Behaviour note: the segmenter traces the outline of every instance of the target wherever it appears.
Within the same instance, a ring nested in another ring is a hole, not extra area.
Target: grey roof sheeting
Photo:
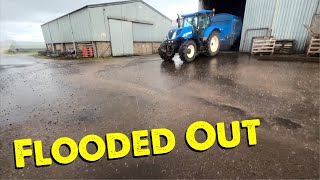
[[[76,12],[86,8],[91,8],[98,7],[109,6],[116,5],[127,4],[131,3],[140,2],[147,6],[153,10],[158,13],[162,16],[171,21],[172,21],[172,20],[163,14],[159,11],[154,8],[153,7],[142,0],[131,0],[127,1],[120,1],[107,3],[103,3],[97,4],[87,5],[83,7],[73,11],[64,15],[47,22],[41,25],[42,26],[47,24],[53,21],[57,20],[61,18],[69,15]]]
[[[163,41],[172,23],[172,21],[141,0],[131,0],[127,1],[109,3],[90,5],[85,6],[79,10],[74,11],[59,18],[51,21],[41,26],[44,39],[46,43],[55,43],[86,42],[93,41],[100,42],[111,41],[110,26],[110,19],[117,19],[123,21],[132,21],[133,41],[158,42]]]

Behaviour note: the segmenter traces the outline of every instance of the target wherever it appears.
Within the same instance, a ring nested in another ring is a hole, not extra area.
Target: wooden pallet
[[[84,58],[93,58],[94,56],[93,47],[91,43],[89,44],[90,43],[86,44],[85,43],[81,44],[78,44],[78,53],[79,57]]]
[[[308,57],[309,56],[314,55],[318,55],[319,57],[320,53],[320,37],[318,36],[312,36],[311,38],[307,52]]]
[[[277,54],[292,54],[296,43],[295,44],[295,40],[289,40],[286,39],[282,40],[276,40],[275,45],[274,53]]]
[[[270,55],[274,53],[275,44],[276,40],[274,38],[270,37],[263,37],[261,38],[254,38],[253,41],[252,45],[251,54],[254,55],[261,54],[259,55],[265,54]]]

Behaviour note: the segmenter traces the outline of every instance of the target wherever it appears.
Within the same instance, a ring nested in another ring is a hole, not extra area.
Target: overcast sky
[[[40,25],[46,22],[68,13],[89,4],[93,4],[117,1],[118,0],[0,0],[0,21],[1,19],[0,28],[0,41],[8,40],[25,41],[43,41],[42,31]],[[197,11],[198,7],[198,0],[143,0],[170,18],[175,19],[177,13],[182,14]]]

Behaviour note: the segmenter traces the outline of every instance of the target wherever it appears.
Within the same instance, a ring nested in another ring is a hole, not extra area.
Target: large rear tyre
[[[168,54],[167,54],[166,50],[167,48],[167,44],[168,43],[165,42],[161,43],[160,48],[159,46],[158,52],[161,58],[165,61],[171,61],[174,56],[174,53],[170,54],[172,55]]]
[[[190,62],[194,60],[197,54],[197,48],[196,43],[192,40],[187,40],[185,41],[181,44],[181,45],[179,49],[179,55],[180,59],[184,62]]]
[[[206,42],[206,53],[204,53],[208,56],[215,56],[218,52],[220,48],[220,37],[218,32],[216,31],[214,31],[209,37]]]

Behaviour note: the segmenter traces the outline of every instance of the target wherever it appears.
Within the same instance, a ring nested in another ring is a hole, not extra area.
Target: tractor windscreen
[[[190,16],[188,17],[184,17],[183,20],[182,27],[186,27],[190,26],[197,27],[198,17],[196,16]]]

